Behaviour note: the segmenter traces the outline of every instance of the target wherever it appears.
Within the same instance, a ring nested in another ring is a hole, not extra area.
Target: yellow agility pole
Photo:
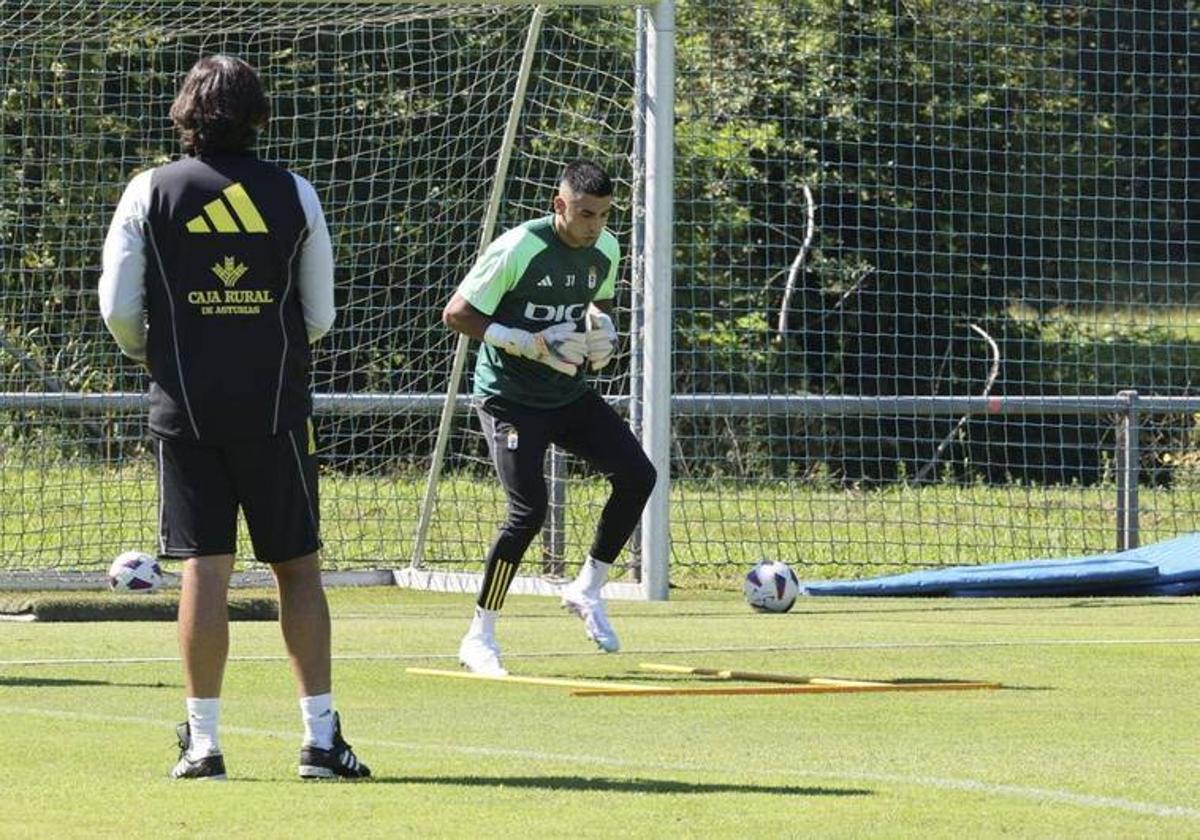
[[[838,678],[729,670],[651,663],[640,663],[638,668],[649,671],[711,677],[724,680],[734,680],[794,684],[833,685],[853,685],[864,686],[889,684],[881,681],[851,680]]]
[[[503,676],[491,676],[462,671],[407,667],[406,673],[417,675],[479,680],[507,683],[583,689],[605,689],[614,687],[614,683],[610,681],[579,680],[549,677],[533,677],[509,675]],[[645,692],[653,692],[660,689],[656,686],[641,684],[623,684],[623,686]]]
[[[652,696],[757,695],[891,692],[906,691],[951,691],[993,689],[1001,688],[1000,683],[984,682],[914,682],[910,683],[832,684],[809,684],[765,686],[693,687],[664,688],[652,687],[648,690],[640,690],[632,687],[616,688],[582,688],[571,691],[571,695],[579,697],[622,696],[629,697]]]

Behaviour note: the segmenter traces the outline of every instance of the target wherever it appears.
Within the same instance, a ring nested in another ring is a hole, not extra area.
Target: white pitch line
[[[834,650],[914,650],[1003,647],[1157,645],[1200,645],[1200,638],[1180,638],[1151,639],[1005,640],[972,641],[849,643],[782,645],[689,647],[647,649],[623,648],[622,653],[631,656],[680,654],[829,651]],[[69,658],[21,659],[0,660],[0,666],[31,666],[116,664],[179,663],[178,656],[155,657]],[[412,661],[457,659],[457,654],[413,653],[409,654],[355,654],[333,655],[334,661]],[[505,652],[505,659],[561,658],[594,656],[612,658],[613,655],[593,650],[573,650],[569,651]],[[235,655],[229,657],[229,662],[275,662],[288,661],[285,655]]]
[[[849,782],[874,782],[950,791],[959,791],[992,796],[1068,805],[1101,810],[1120,811],[1139,815],[1200,821],[1200,809],[1179,805],[1141,801],[1045,788],[992,783],[975,780],[864,771],[817,770],[789,767],[758,767],[755,771],[756,780],[768,775],[784,778],[800,777]],[[449,753],[515,759],[523,761],[556,762],[576,768],[583,766],[604,766],[634,771],[645,770],[738,776],[745,773],[744,769],[716,768],[710,764],[695,764],[639,761],[603,756],[445,743],[434,744],[369,738],[357,734],[354,741],[364,746],[428,752],[440,755]],[[61,710],[5,707],[4,714],[96,722],[107,724],[122,723],[142,727],[148,724],[174,731],[176,723],[129,716],[119,716]],[[298,733],[246,727],[223,726],[224,732],[294,741]]]

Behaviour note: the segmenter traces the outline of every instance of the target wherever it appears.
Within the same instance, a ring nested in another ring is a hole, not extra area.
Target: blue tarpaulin
[[[950,567],[858,580],[805,583],[804,594],[815,596],[936,596],[963,597],[1016,597],[1070,595],[1182,595],[1200,592],[1200,534],[1190,534],[1162,542],[1122,552],[1068,558],[1032,560],[998,564]]]

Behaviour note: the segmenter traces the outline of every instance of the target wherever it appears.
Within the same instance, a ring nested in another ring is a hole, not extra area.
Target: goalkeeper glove
[[[610,361],[616,349],[617,333],[614,323],[610,316],[594,305],[590,305],[587,317],[588,328],[586,334],[587,357],[592,371],[598,371],[604,368]]]
[[[579,366],[587,357],[587,346],[585,334],[577,332],[573,322],[563,322],[536,333],[492,323],[486,330],[483,338],[485,342],[508,353],[537,361],[569,376],[575,376]]]

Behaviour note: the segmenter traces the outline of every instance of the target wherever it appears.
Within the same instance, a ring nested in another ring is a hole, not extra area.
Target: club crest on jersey
[[[587,285],[589,289],[595,289],[598,279],[598,272],[595,266],[589,266],[587,278]]]
[[[233,287],[248,269],[246,265],[239,262],[232,256],[226,256],[223,262],[217,263],[212,266],[211,270],[226,287]]]
[[[525,307],[524,318],[533,321],[558,323],[566,321],[576,321],[582,317],[586,308],[586,304],[581,303],[552,305],[527,302]]]

